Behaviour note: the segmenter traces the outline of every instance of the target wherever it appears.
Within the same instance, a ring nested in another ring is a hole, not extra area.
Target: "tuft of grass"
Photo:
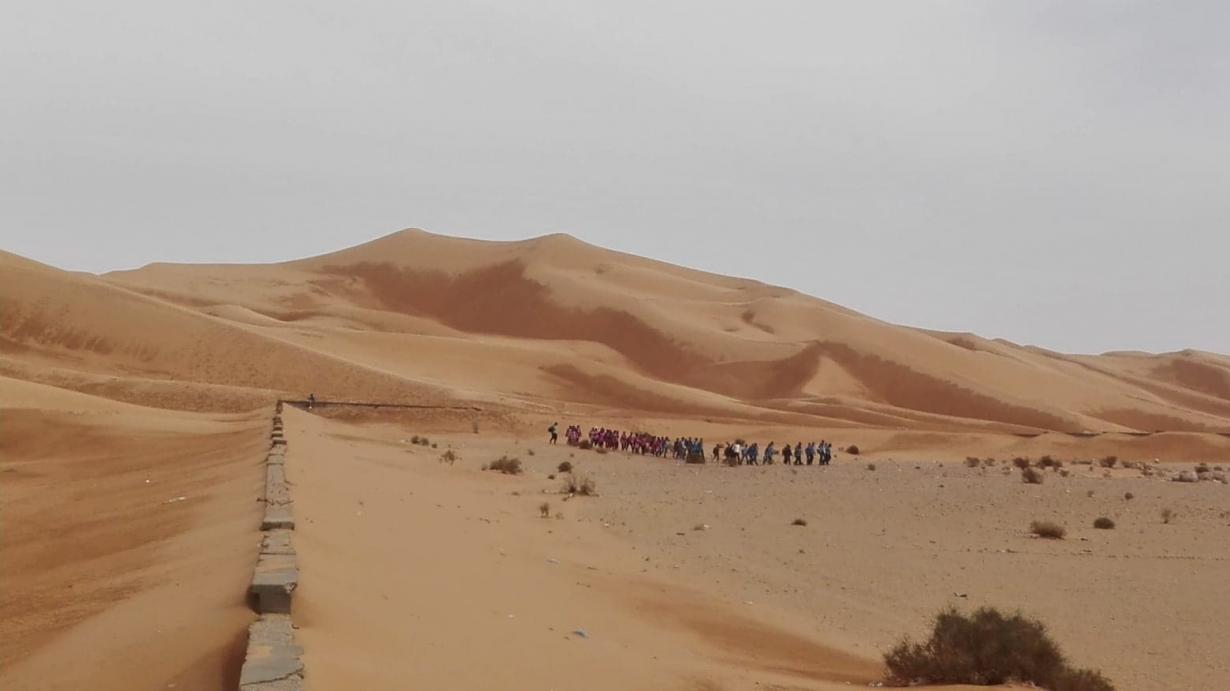
[[[1044,479],[1044,475],[1036,469],[1031,467],[1026,467],[1021,470],[1022,481],[1027,484],[1042,484]]]
[[[505,455],[495,461],[488,464],[485,468],[487,470],[497,471],[505,474],[514,475],[518,475],[522,473],[522,465],[520,460],[515,457],[509,457]]]
[[[1176,516],[1175,512],[1170,508],[1165,508],[1159,513],[1162,519],[1164,524],[1170,524]]]
[[[1115,522],[1111,519],[1107,517],[1098,517],[1093,523],[1093,527],[1096,529],[1100,529],[1107,530],[1115,528]]]
[[[808,525],[808,523],[805,519],[801,518],[797,518],[793,520],[791,525],[804,527]]]
[[[1030,525],[1030,532],[1037,537],[1048,539],[1063,539],[1066,535],[1066,529],[1056,523],[1049,521],[1033,521]]]
[[[563,493],[570,495],[593,496],[597,496],[596,487],[596,483],[588,477],[577,477],[570,473],[565,479],[563,485]]]
[[[539,505],[540,517],[543,518],[549,518],[551,514],[551,507],[549,502],[544,501]]]
[[[915,644],[907,638],[884,654],[888,684],[900,686],[940,684],[999,685],[1012,682],[1040,686],[1057,691],[1114,691],[1114,685],[1097,671],[1071,668],[1043,624],[1017,613],[1006,615],[992,608],[981,608],[967,615],[950,608],[936,615],[929,640]]]
[[[561,473],[568,473],[573,471],[573,465],[568,461],[563,461],[557,466],[557,471]]]

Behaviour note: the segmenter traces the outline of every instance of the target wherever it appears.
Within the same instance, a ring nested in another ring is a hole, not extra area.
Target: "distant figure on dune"
[[[801,442],[796,442],[794,449],[794,466],[802,465],[803,461],[802,456],[802,447]]]
[[[558,422],[554,422],[549,426],[548,431],[550,435],[549,443],[553,445],[557,444],[558,438]]]
[[[774,455],[776,450],[774,441],[772,441],[765,447],[764,458],[764,465],[772,465],[774,461]]]
[[[788,466],[792,464],[793,447],[787,443],[783,448],[783,461],[784,465]]]
[[[312,410],[314,407],[316,399],[314,393],[309,393],[307,401],[307,406],[308,410]]]
[[[814,442],[810,442],[805,449],[806,455],[806,463],[808,466],[812,466],[815,458],[816,446]]]

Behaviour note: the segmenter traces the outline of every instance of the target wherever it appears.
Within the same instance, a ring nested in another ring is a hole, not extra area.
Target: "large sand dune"
[[[1031,490],[1003,468],[952,466],[965,456],[1095,458],[1224,463],[1230,456],[1230,357],[1201,352],[1070,355],[976,336],[896,326],[784,288],[696,271],[593,247],[563,234],[505,243],[449,238],[413,229],[325,256],[271,265],[157,265],[100,276],[70,273],[0,252],[0,521],[0,688],[233,688],[249,614],[241,599],[255,553],[263,426],[275,399],[304,397],[434,406],[438,409],[328,410],[337,421],[289,410],[289,472],[306,520],[296,534],[305,573],[300,624],[315,688],[459,688],[830,689],[877,678],[879,650],[945,603],[1022,607],[1046,616],[1080,659],[1104,668],[1127,688],[1223,688],[1224,607],[1203,604],[1225,576],[1225,485],[1165,483],[1142,473],[1085,468]],[[844,455],[832,472],[686,466],[541,446],[540,432],[553,421],[724,439],[832,440],[860,446],[876,472]],[[535,505],[558,485],[546,476],[567,458],[599,477],[604,496],[566,507],[567,520],[537,520]],[[1079,538],[1053,547],[1026,543],[1023,524],[1050,515],[1070,523]],[[479,472],[481,461],[540,447],[522,479]],[[407,428],[461,451],[458,467],[437,463],[439,452],[404,446]],[[1114,534],[1079,528],[1101,513],[1124,523]],[[1183,525],[1162,525],[1156,512],[1174,506]],[[583,644],[567,632],[581,625],[602,630]],[[808,532],[788,525],[794,515],[814,521]]]

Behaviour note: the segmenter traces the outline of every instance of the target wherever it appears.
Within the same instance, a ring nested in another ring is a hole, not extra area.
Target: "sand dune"
[[[1224,529],[1224,484],[1185,488],[1132,472],[1090,468],[1034,491],[1001,470],[950,465],[966,456],[1092,458],[1224,463],[1230,456],[1230,356],[1201,352],[1070,355],[978,336],[896,326],[785,288],[700,272],[594,247],[560,234],[513,243],[466,240],[410,230],[328,255],[271,265],[157,265],[100,276],[70,273],[0,252],[0,479],[5,495],[0,559],[0,688],[233,688],[250,614],[242,599],[255,551],[263,428],[274,400],[304,396],[465,408],[288,411],[294,490],[309,520],[296,535],[305,571],[300,615],[312,688],[492,688],[492,679],[517,681],[506,688],[660,688],[708,691],[742,688],[833,689],[879,677],[878,651],[903,631],[912,631],[961,584],[980,603],[1040,609],[1079,653],[1133,688],[1221,688],[1230,675],[1214,658],[1223,610],[1192,605],[1225,574],[1216,531]],[[507,482],[477,468],[496,454],[527,452],[552,420],[724,439],[830,440],[863,448],[828,474],[672,465],[656,461],[541,448],[525,478]],[[1020,525],[1041,514],[1085,525],[1096,512],[1112,515],[1132,530],[1080,536],[1095,547],[1020,549]],[[534,503],[558,496],[547,476],[565,458],[588,465],[610,493],[548,522],[534,518]],[[439,451],[405,448],[405,430],[427,433],[464,454],[456,468],[438,462]],[[1201,532],[1167,531],[1154,516],[1172,506]],[[1153,626],[1174,611],[1195,633],[1157,638]],[[1100,617],[1134,591],[1133,622],[1108,624]],[[820,518],[821,531],[783,532],[793,514]],[[582,647],[568,632],[582,624],[603,629]],[[689,529],[701,522],[721,525],[703,541]]]

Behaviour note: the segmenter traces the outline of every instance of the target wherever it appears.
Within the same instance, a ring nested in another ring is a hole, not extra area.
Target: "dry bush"
[[[420,443],[420,439],[422,439],[417,435],[413,435],[410,440],[411,445],[417,445]]]
[[[1091,489],[1087,491],[1087,497],[1090,498],[1094,497],[1095,493],[1094,490]]]
[[[552,473],[547,475],[547,479],[550,480],[555,480],[556,478],[556,474]]]
[[[434,449],[438,448],[438,444],[434,442],[430,445],[432,449]]]
[[[804,527],[808,525],[807,521],[802,518],[797,518],[793,520],[791,525]]]
[[[997,460],[992,457],[987,457],[983,462],[985,467],[992,467],[997,464]]]
[[[935,684],[999,685],[1009,683],[1037,685],[1057,691],[1114,691],[1113,685],[1098,672],[1069,668],[1058,646],[1050,637],[1044,625],[1019,614],[1005,615],[992,608],[980,608],[968,616],[950,608],[936,616],[930,638],[921,644],[905,639],[884,655],[888,684],[903,686]]]
[[[1027,484],[1042,484],[1044,479],[1043,474],[1036,469],[1031,467],[1024,467],[1021,472],[1023,482]]]
[[[1117,456],[1110,455],[1103,458],[1099,461],[1099,466],[1106,468],[1113,468],[1117,464],[1118,460]]]
[[[1013,465],[1022,470],[1030,467],[1031,463],[1029,458],[1021,457],[1015,457],[1012,461]]]
[[[1176,516],[1175,512],[1169,508],[1164,508],[1160,514],[1164,524],[1169,524]]]
[[[599,447],[594,450],[600,455],[605,455],[609,453],[609,449],[608,449],[604,447]]]
[[[532,457],[536,455],[534,449],[530,448],[529,447],[526,451],[527,455]]]
[[[487,470],[497,471],[505,474],[514,475],[522,474],[522,465],[520,460],[515,457],[502,456],[501,458],[488,464],[485,468]]]
[[[557,471],[561,473],[568,473],[573,471],[573,465],[568,461],[563,461],[557,466]]]
[[[846,448],[846,453],[853,455],[859,455],[861,452],[860,448],[856,445],[851,445]]]
[[[1030,525],[1030,532],[1035,536],[1048,539],[1063,539],[1066,535],[1066,529],[1056,523],[1048,521],[1033,521]]]
[[[1115,524],[1113,520],[1107,517],[1098,517],[1093,523],[1093,528],[1106,530],[1115,528]]]
[[[448,449],[442,454],[440,458],[440,462],[445,463],[452,465],[455,463],[458,458],[456,454],[452,449]]]
[[[1195,467],[1195,472],[1199,474],[1209,473],[1212,469],[1210,467],[1207,463],[1200,463]]]
[[[593,480],[588,477],[577,478],[575,475],[570,474],[565,479],[563,485],[563,493],[571,495],[596,496],[596,485]]]
[[[551,514],[551,508],[550,503],[544,501],[539,505],[540,515],[543,518],[549,518]]]
[[[1051,468],[1058,469],[1063,467],[1063,462],[1048,455],[1046,455],[1040,458],[1037,465],[1041,468]]]
[[[1135,495],[1131,492],[1126,492],[1124,495],[1124,499],[1129,501],[1133,499]]]
[[[1062,468],[1058,470],[1059,474],[1063,477],[1068,477],[1070,476],[1070,472],[1067,468]]]
[[[971,456],[966,458],[965,461],[966,466],[970,468],[978,468],[982,462],[980,458]]]
[[[874,471],[877,469],[876,464],[872,463],[869,463],[866,467],[868,471]]]
[[[580,449],[585,450],[589,450],[593,448],[592,442],[588,439],[582,439],[578,445]]]

